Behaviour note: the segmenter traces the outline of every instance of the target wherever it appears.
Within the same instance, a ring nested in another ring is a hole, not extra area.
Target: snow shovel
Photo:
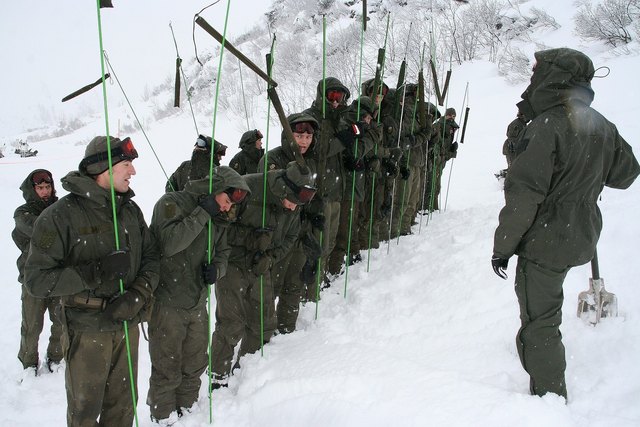
[[[597,250],[591,262],[592,274],[593,277],[589,279],[589,290],[580,292],[578,298],[578,306],[577,313],[578,317],[594,325],[598,323],[602,317],[617,317],[618,313],[617,306],[617,297],[612,293],[606,291],[604,284],[604,279],[600,278],[597,255]]]

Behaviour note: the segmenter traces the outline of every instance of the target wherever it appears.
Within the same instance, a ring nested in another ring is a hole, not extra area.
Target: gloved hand
[[[265,252],[270,246],[272,239],[273,234],[271,228],[262,227],[254,230],[253,235],[253,242],[254,244],[252,248],[260,252]]]
[[[203,264],[202,267],[202,276],[205,284],[210,285],[216,283],[217,277],[217,269],[215,265],[216,264],[210,263],[212,264]]]
[[[393,178],[397,177],[398,173],[398,168],[395,162],[390,158],[384,158],[382,161],[382,167],[383,171],[387,177],[392,178]]]
[[[496,275],[501,278],[506,280],[508,276],[505,271],[506,271],[508,264],[508,259],[504,259],[497,256],[493,255],[491,259],[491,263],[494,271]]]
[[[131,261],[127,250],[116,250],[104,257],[99,261],[100,265],[100,276],[102,279],[113,280],[124,278],[129,273]]]
[[[301,242],[303,246],[303,249],[308,259],[313,261],[318,259],[322,254],[322,249],[318,241],[311,234],[307,233],[302,239]]]
[[[451,150],[450,148],[451,153],[456,153],[458,148],[458,142],[453,142],[451,146]]]
[[[262,251],[258,251],[254,254],[252,266],[252,271],[258,276],[264,274],[269,271],[272,265],[273,260],[268,254]]]
[[[148,301],[152,294],[152,289],[143,279],[139,278],[122,294],[118,295],[115,299],[108,303],[104,311],[104,316],[108,319],[114,322],[129,321],[133,320]]]
[[[308,215],[307,218],[311,224],[313,228],[320,231],[324,230],[325,224],[325,216],[321,214],[317,214],[313,215]]]
[[[351,128],[346,128],[339,131],[335,135],[342,143],[344,147],[348,150],[352,150],[355,143],[356,136]]]
[[[343,161],[345,168],[349,171],[360,171],[364,170],[365,166],[363,161],[361,160],[363,159],[356,159],[353,155],[345,153],[343,157]]]
[[[198,203],[200,207],[202,207],[212,218],[216,216],[219,212],[220,208],[216,200],[215,199],[215,195],[213,193],[201,196]]]
[[[305,284],[310,284],[316,282],[317,268],[317,261],[315,262],[307,260],[302,268],[299,276],[301,281]]]
[[[398,169],[395,163],[389,158],[383,158],[382,161],[382,170],[385,175],[390,178],[394,178],[397,177],[398,171]]]
[[[365,132],[372,127],[364,121],[359,121],[351,125],[354,132],[357,136],[361,137],[364,133]],[[373,120],[372,123],[376,123]]]
[[[408,167],[402,166],[400,168],[400,175],[402,180],[408,180],[410,175],[410,170]]]

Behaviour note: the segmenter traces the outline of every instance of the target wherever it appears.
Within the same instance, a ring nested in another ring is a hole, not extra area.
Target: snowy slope
[[[558,396],[533,397],[528,395],[528,378],[520,366],[514,343],[519,321],[513,282],[515,259],[511,259],[508,282],[497,279],[490,267],[493,233],[503,201],[501,185],[492,174],[506,165],[501,150],[507,124],[515,117],[515,105],[526,84],[508,85],[491,63],[479,61],[453,69],[450,105],[460,110],[467,81],[471,111],[465,143],[454,161],[447,208],[415,228],[411,235],[371,253],[369,272],[365,262],[350,268],[345,296],[344,276],[323,294],[318,307],[308,303],[302,310],[297,333],[273,338],[261,354],[247,356],[238,375],[232,377],[229,389],[214,393],[213,413],[216,426],[553,426],[630,427],[640,425],[640,317],[638,313],[640,265],[636,260],[640,238],[640,194],[637,182],[627,191],[604,190],[600,204],[605,225],[598,247],[601,273],[609,290],[618,295],[620,318],[605,319],[596,327],[586,325],[576,317],[577,293],[588,288],[589,266],[575,268],[567,275],[562,329],[567,356],[568,406]],[[16,358],[20,325],[20,292],[15,265],[18,252],[9,236],[13,227],[12,212],[23,201],[17,186],[33,168],[48,167],[58,179],[78,165],[84,145],[91,136],[105,132],[100,118],[71,137],[31,144],[41,152],[36,158],[21,159],[11,155],[0,160],[3,203],[0,209],[2,299],[8,302],[0,313],[0,347],[4,349],[0,358],[0,426],[64,426],[66,405],[63,373],[45,374],[18,384],[22,369]],[[583,50],[592,57],[596,66],[607,65],[612,74],[592,82],[597,95],[593,106],[617,124],[621,134],[640,154],[639,91],[635,78],[640,62],[637,55],[615,56],[596,44],[583,45],[571,35],[571,6],[562,2],[544,0],[536,1],[564,26],[559,30],[540,35],[541,41],[552,47],[568,46]],[[170,173],[189,155],[193,123],[186,110],[182,115],[147,124],[146,131],[164,168]],[[147,219],[164,188],[164,175],[141,132],[131,134],[140,152],[132,187]],[[138,414],[140,426],[150,426],[146,397],[150,365],[145,342],[141,341]],[[238,129],[238,117],[219,116],[215,136],[229,145],[227,162],[237,150]],[[198,412],[182,419],[180,426],[201,426],[209,424],[209,402],[203,385]],[[270,145],[278,145],[280,129],[271,128]],[[210,130],[211,117],[199,117],[199,125]],[[45,339],[41,339],[41,355],[45,350]]]

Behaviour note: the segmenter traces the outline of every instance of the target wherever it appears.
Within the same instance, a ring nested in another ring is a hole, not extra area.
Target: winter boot
[[[161,426],[163,427],[168,426],[172,426],[178,422],[179,416],[177,412],[178,411],[174,411],[168,416],[170,417],[159,419],[155,418],[153,415],[150,416],[152,423],[155,426]]]

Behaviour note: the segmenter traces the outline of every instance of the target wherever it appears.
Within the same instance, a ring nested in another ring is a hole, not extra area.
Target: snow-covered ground
[[[413,229],[415,234],[371,252],[369,272],[365,262],[351,267],[345,295],[344,275],[323,293],[318,307],[308,303],[302,310],[296,333],[274,337],[261,354],[246,356],[239,373],[232,377],[229,388],[213,393],[213,418],[216,426],[551,426],[636,427],[640,425],[640,299],[638,251],[640,206],[638,182],[626,191],[604,190],[600,204],[605,223],[598,249],[601,273],[609,290],[618,296],[620,317],[605,319],[594,328],[576,318],[577,294],[588,287],[589,266],[574,268],[566,278],[562,329],[567,358],[568,405],[559,396],[531,397],[528,392],[528,377],[521,367],[515,347],[515,334],[519,326],[517,303],[513,287],[515,259],[511,259],[508,282],[495,277],[490,265],[493,234],[503,199],[501,185],[492,174],[506,165],[501,150],[507,124],[515,117],[515,105],[526,84],[510,85],[496,73],[495,64],[479,61],[453,69],[450,104],[461,112],[464,89],[469,81],[470,112],[466,139],[445,178],[452,172],[447,208]],[[64,426],[66,403],[63,372],[42,375],[19,384],[22,368],[17,359],[20,325],[20,293],[15,262],[19,252],[10,238],[13,210],[23,202],[19,186],[26,175],[35,168],[49,168],[57,179],[76,167],[83,155],[84,145],[93,135],[104,133],[104,122],[99,120],[68,137],[31,144],[39,153],[37,157],[22,159],[10,153],[0,160],[1,196],[0,215],[2,300],[7,303],[0,312],[0,426]],[[589,53],[596,67],[607,65],[611,70],[609,77],[592,81],[597,95],[593,106],[616,123],[622,136],[640,153],[640,91],[636,78],[640,63],[637,55],[612,56],[602,46],[581,44],[571,36],[571,6],[547,0],[539,3],[564,26],[543,40],[552,47],[569,46]],[[186,110],[183,114],[146,125],[146,131],[165,170],[169,173],[190,154],[194,123]],[[131,134],[140,154],[132,187],[147,219],[164,188],[164,174],[141,133]],[[141,426],[149,426],[149,407],[145,404],[150,367],[146,341],[140,343],[138,420]],[[237,150],[237,117],[226,117],[223,111],[217,121],[216,138],[230,146],[223,165]],[[180,426],[200,426],[209,424],[209,402],[204,382],[198,412],[181,419]],[[270,146],[278,145],[280,129],[271,128]],[[200,126],[209,129],[211,117],[199,117]],[[45,353],[47,329],[41,338],[40,355]],[[57,180],[59,197],[64,194]]]

